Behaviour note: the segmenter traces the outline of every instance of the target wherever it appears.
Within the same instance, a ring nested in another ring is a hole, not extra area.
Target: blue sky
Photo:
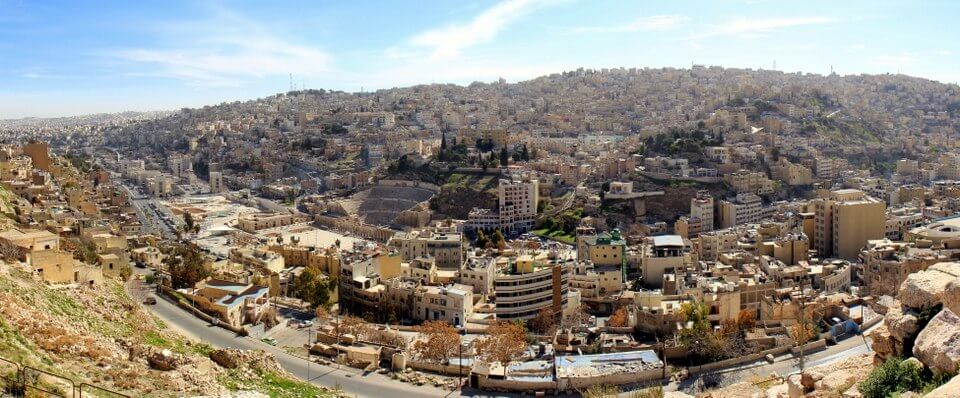
[[[778,70],[829,73],[831,63],[839,74],[899,72],[951,83],[960,82],[960,30],[955,26],[960,9],[957,1],[790,1],[758,0],[702,1],[526,0],[434,1],[122,1],[60,1],[0,0],[0,118],[68,115],[129,110],[172,109],[260,97],[288,90],[290,72],[298,86],[358,91],[426,83],[466,83],[504,78],[512,82],[579,67],[689,67],[691,63],[737,67],[771,68],[775,60]]]

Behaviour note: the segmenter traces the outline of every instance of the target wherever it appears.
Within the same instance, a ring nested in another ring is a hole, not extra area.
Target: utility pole
[[[800,374],[802,375],[804,371],[805,361],[805,346],[807,338],[807,326],[805,316],[805,299],[803,287],[803,281],[800,282],[800,322],[798,326],[800,327],[798,336],[800,351],[800,361],[799,365],[800,369]]]
[[[307,383],[311,383],[310,367],[312,342],[311,339],[311,331],[312,327],[307,327],[307,365],[306,363],[307,371]]]

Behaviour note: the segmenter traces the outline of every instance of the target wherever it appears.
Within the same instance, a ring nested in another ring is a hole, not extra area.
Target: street
[[[799,372],[799,358],[787,353],[776,358],[774,363],[769,363],[763,360],[715,372],[697,375],[678,383],[671,383],[669,390],[677,390],[692,394],[699,392],[700,387],[705,384],[711,388],[729,385],[737,382],[769,378],[774,373],[780,377]],[[858,335],[854,335],[841,340],[837,344],[805,356],[805,368],[826,364],[849,357],[873,352],[870,346],[870,339],[865,336],[873,327]],[[719,385],[709,385],[715,383]]]
[[[461,396],[460,392],[452,392],[429,386],[416,386],[399,382],[378,373],[366,373],[361,370],[343,366],[339,368],[313,363],[308,364],[304,359],[289,354],[280,348],[269,345],[249,337],[239,337],[235,334],[219,327],[213,326],[191,315],[174,304],[153,293],[153,288],[133,278],[126,285],[128,294],[142,304],[145,297],[157,296],[157,304],[143,307],[158,317],[170,327],[193,339],[205,342],[217,348],[233,348],[251,350],[262,350],[273,354],[281,366],[295,377],[306,380],[309,374],[311,383],[333,389],[338,386],[345,393],[359,397],[381,397],[385,396],[406,397],[448,397]],[[147,271],[138,269],[139,274]]]

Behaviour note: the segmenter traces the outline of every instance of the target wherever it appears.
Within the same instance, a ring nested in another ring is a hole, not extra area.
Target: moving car
[[[261,341],[272,346],[276,346],[278,343],[276,339],[272,337],[265,337],[261,339]]]

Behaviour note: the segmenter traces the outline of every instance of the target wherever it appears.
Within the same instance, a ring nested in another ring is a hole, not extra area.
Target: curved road
[[[208,343],[217,348],[259,349],[273,354],[281,366],[291,374],[303,380],[307,380],[308,371],[307,360],[291,355],[278,347],[271,346],[248,337],[239,337],[227,330],[210,325],[160,297],[157,297],[157,305],[142,306],[170,326],[188,337]],[[346,367],[336,368],[315,363],[310,363],[309,367],[310,383],[333,389],[337,386],[346,394],[359,397],[451,397],[462,396],[460,391],[449,391],[429,386],[416,386],[396,381],[386,376],[373,372],[367,373],[357,369]],[[130,282],[126,284],[127,293],[140,303],[148,296],[154,296],[153,289],[132,277]],[[144,273],[143,269],[136,269],[138,273]]]

